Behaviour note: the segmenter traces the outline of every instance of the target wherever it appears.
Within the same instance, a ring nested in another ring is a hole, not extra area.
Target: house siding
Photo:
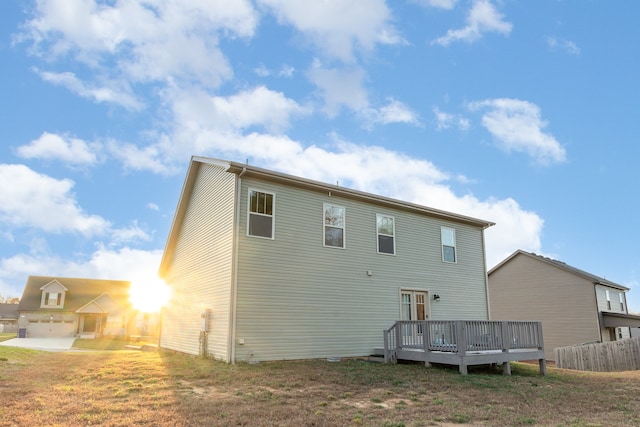
[[[554,360],[554,348],[564,346],[599,341],[601,340],[594,286],[592,282],[524,254],[519,254],[489,274],[489,287],[491,318],[495,320],[537,320],[542,322],[546,359]]]
[[[627,314],[625,292],[620,290],[605,286],[599,285],[595,285],[598,311],[605,312]],[[610,329],[602,327],[601,330],[602,341],[612,341],[629,338],[631,337],[631,332],[629,327],[614,328],[613,333]],[[620,295],[623,294],[624,307],[620,307]],[[606,294],[608,290],[609,292],[610,308],[607,302]],[[615,339],[611,336],[612,332],[615,336]]]
[[[188,202],[189,206],[183,220],[169,268],[164,278],[172,291],[172,298],[163,313],[160,343],[161,348],[172,349],[191,354],[200,354],[200,335],[202,323],[201,313],[210,309],[207,355],[218,359],[229,360],[228,342],[230,330],[230,317],[233,258],[235,175],[226,173],[223,168],[213,165],[201,164]]]
[[[441,300],[430,304],[431,319],[488,319],[483,238],[481,228],[334,195],[252,178],[243,178],[240,193],[238,236],[238,245],[237,326],[235,360],[263,360],[361,356],[371,354],[375,347],[382,347],[382,332],[400,318],[400,289],[420,289],[440,294]],[[275,217],[275,236],[274,240],[247,236],[247,199],[248,187],[276,194]],[[346,207],[345,249],[323,247],[323,202]],[[377,254],[376,213],[389,215],[395,218],[396,255]],[[440,242],[441,225],[456,229],[457,263],[443,263]]]

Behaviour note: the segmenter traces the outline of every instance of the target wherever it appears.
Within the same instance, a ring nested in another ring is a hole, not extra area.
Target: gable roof
[[[512,254],[501,262],[488,271],[487,275],[490,275],[517,256],[520,255],[526,256],[536,260],[558,268],[592,282],[595,285],[601,285],[610,287],[625,291],[628,291],[630,288],[621,285],[598,276],[592,274],[585,271],[569,265],[564,262],[533,253],[521,250],[517,250]]]
[[[48,308],[48,310],[71,311],[76,311],[92,301],[97,299],[105,293],[123,306],[130,306],[129,299],[129,294],[130,282],[125,281],[94,279],[78,278],[66,278],[46,276],[30,276],[27,280],[19,306],[18,311],[26,311],[39,310],[41,306],[42,288],[52,281],[56,281],[66,288],[64,306],[64,308]]]
[[[65,291],[65,292],[69,290],[57,280],[55,279],[51,281],[50,281],[41,287],[40,290],[44,290],[50,286],[57,284],[58,285]]]
[[[451,221],[479,227],[484,229],[494,225],[496,223],[471,217],[378,195],[348,188],[295,176],[236,162],[199,156],[192,156],[179,199],[178,204],[167,240],[160,267],[161,273],[167,266],[168,261],[172,255],[178,233],[181,227],[198,172],[201,165],[214,165],[222,168],[227,172],[236,174],[240,177],[247,176],[318,192],[327,192],[334,195],[389,207],[405,210],[424,215],[444,219]]]
[[[107,313],[111,312],[116,311],[120,308],[120,304],[107,293],[103,293],[76,310],[77,313]]]

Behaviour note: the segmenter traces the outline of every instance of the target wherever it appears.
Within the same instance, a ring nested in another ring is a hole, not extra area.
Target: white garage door
[[[70,337],[74,336],[74,326],[73,322],[54,321],[52,322],[29,322],[27,328],[27,337],[31,338],[44,337]]]

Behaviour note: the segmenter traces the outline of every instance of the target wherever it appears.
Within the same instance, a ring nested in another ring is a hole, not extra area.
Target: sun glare
[[[131,283],[130,292],[130,302],[136,310],[147,313],[152,313],[159,312],[162,307],[168,302],[170,295],[170,289],[164,282],[159,279],[153,279],[155,280],[143,281],[135,281]]]

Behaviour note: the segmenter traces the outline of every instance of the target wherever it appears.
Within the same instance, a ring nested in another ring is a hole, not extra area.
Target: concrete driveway
[[[0,342],[0,346],[6,346],[17,347],[50,351],[61,351],[70,350],[76,338],[74,337],[53,337],[51,338],[16,338]]]

